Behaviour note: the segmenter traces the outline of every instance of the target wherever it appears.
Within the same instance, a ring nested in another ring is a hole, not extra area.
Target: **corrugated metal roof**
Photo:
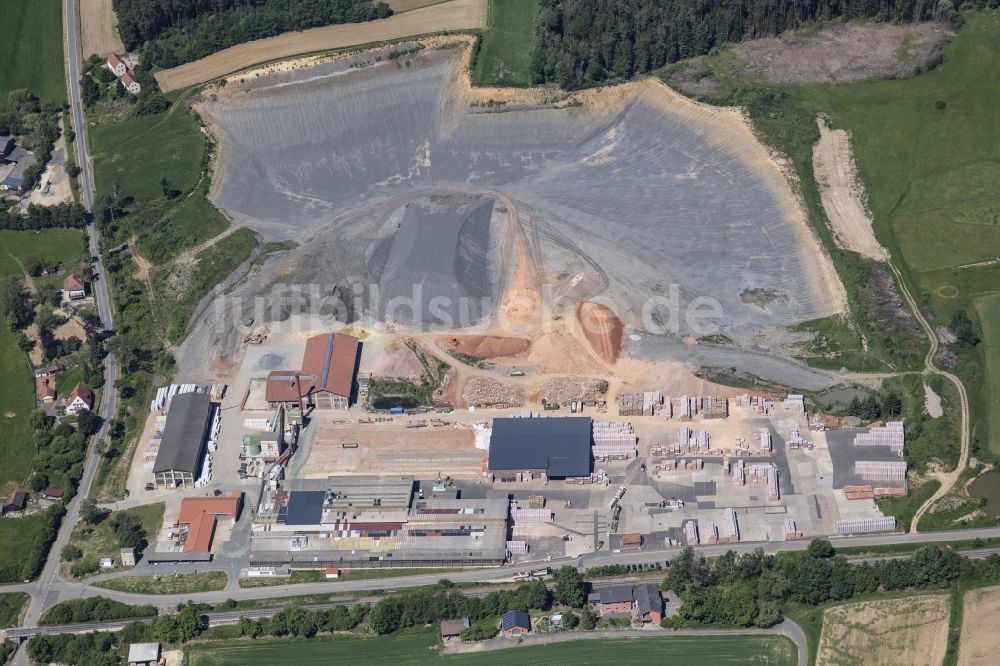
[[[293,402],[314,392],[326,392],[346,398],[351,397],[354,380],[360,342],[357,338],[338,333],[313,336],[307,340],[300,372],[289,370],[276,370],[269,373],[265,393],[266,400],[270,402]]]
[[[489,469],[495,471],[545,470],[550,477],[589,476],[591,469],[591,438],[592,420],[588,417],[557,417],[553,418],[494,418],[489,451]]]
[[[158,454],[153,469],[154,473],[175,470],[195,474],[199,465],[199,460],[204,449],[212,406],[208,394],[193,392],[177,395],[172,398]]]

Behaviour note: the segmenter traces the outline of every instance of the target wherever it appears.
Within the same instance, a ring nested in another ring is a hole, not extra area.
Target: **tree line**
[[[87,215],[85,210],[79,203],[63,203],[51,206],[41,206],[34,204],[29,205],[25,215],[7,210],[0,210],[0,229],[9,230],[39,230],[53,228],[85,228],[87,221]]]
[[[123,43],[129,51],[143,45],[141,60],[146,67],[167,68],[193,61],[233,45],[295,31],[328,25],[368,21],[390,16],[393,12],[386,3],[367,0],[114,0],[113,6],[117,15],[120,35]]]
[[[89,597],[60,602],[45,612],[39,621],[39,625],[60,625],[80,623],[100,622],[141,617],[152,617],[157,615],[157,607],[150,605],[132,605],[101,597]]]
[[[673,591],[684,601],[678,614],[663,621],[665,627],[707,626],[742,627],[770,627],[782,620],[781,605],[788,602],[814,606],[830,601],[845,601],[862,594],[910,589],[947,588],[960,583],[988,584],[1000,580],[1000,555],[994,554],[982,560],[971,560],[946,547],[925,546],[915,550],[910,558],[881,560],[874,563],[851,564],[845,557],[837,555],[827,540],[813,540],[806,552],[767,556],[761,548],[743,555],[730,551],[710,562],[690,548],[685,549],[673,561],[662,586]]]
[[[909,22],[939,18],[950,19],[955,12],[949,0],[804,0],[749,0],[745,2],[692,2],[688,0],[540,0],[530,72],[535,83],[555,82],[567,90],[627,79],[637,74],[646,73],[680,59],[706,54],[714,48],[742,40],[776,35],[814,21],[867,19],[880,21]]]

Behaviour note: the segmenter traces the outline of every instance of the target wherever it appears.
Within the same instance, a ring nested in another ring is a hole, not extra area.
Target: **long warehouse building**
[[[204,393],[192,392],[174,396],[171,401],[158,453],[154,464],[153,471],[157,485],[172,487],[193,485],[200,472],[209,432],[212,407],[210,396]]]

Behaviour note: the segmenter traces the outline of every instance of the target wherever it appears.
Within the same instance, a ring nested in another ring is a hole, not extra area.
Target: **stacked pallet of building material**
[[[552,510],[546,509],[538,509],[515,507],[510,511],[511,519],[515,524],[520,523],[547,523],[553,520]]]
[[[852,518],[836,521],[836,533],[845,535],[852,534],[861,534],[885,532],[896,530],[896,520],[894,516],[884,517]]]
[[[731,543],[738,542],[740,538],[739,533],[739,528],[735,510],[732,508],[726,508],[724,511],[724,519],[722,533],[718,540],[723,543]]]
[[[759,450],[765,452],[772,452],[772,436],[768,428],[762,428],[759,432]]]
[[[719,533],[718,528],[713,521],[707,521],[703,531],[706,544],[715,544],[719,543]]]
[[[696,447],[699,452],[704,452],[709,450],[710,446],[710,436],[708,432],[704,430],[700,430],[697,436],[696,443]]]
[[[903,456],[905,441],[903,422],[888,422],[882,427],[872,427],[868,432],[855,435],[853,442],[855,447],[883,446],[888,448],[899,456]]]
[[[803,439],[798,428],[792,427],[790,430],[790,436],[786,443],[785,447],[787,450],[808,449],[812,450],[814,447],[812,441]]]
[[[786,410],[789,410],[804,414],[805,412],[804,396],[789,394],[783,402],[783,405]]]
[[[732,476],[734,485],[742,487],[746,484],[745,468],[745,464],[742,459],[738,459],[733,463]]]
[[[515,555],[522,555],[528,553],[528,545],[526,541],[506,541],[506,548],[509,553]]]
[[[637,439],[632,424],[627,422],[617,422],[595,421],[592,426],[592,454],[594,458],[599,460],[614,459],[627,459],[635,456]]]
[[[701,399],[701,411],[704,419],[722,419],[727,418],[729,413],[728,408],[728,399],[724,397],[718,397],[706,396]]]
[[[874,491],[871,485],[845,485],[843,489],[846,499],[851,500],[858,500],[875,499]]]
[[[691,519],[684,524],[684,531],[687,543],[687,545],[697,545],[700,543],[698,533],[697,523]]]
[[[795,521],[792,519],[786,519],[784,522],[784,537],[786,541],[801,539],[803,535],[797,528]]]
[[[902,481],[906,479],[907,465],[906,461],[876,461],[860,460],[854,462],[854,472],[859,475],[865,480],[872,481]]]

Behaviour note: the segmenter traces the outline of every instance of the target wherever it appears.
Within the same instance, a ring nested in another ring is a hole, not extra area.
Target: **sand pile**
[[[531,342],[523,338],[500,336],[452,336],[445,341],[445,347],[451,352],[460,353],[487,359],[516,356],[527,353],[531,347]]]
[[[577,316],[586,337],[594,351],[607,363],[614,364],[620,355],[624,329],[621,321],[611,309],[601,304],[589,302],[583,302],[578,309]]]

